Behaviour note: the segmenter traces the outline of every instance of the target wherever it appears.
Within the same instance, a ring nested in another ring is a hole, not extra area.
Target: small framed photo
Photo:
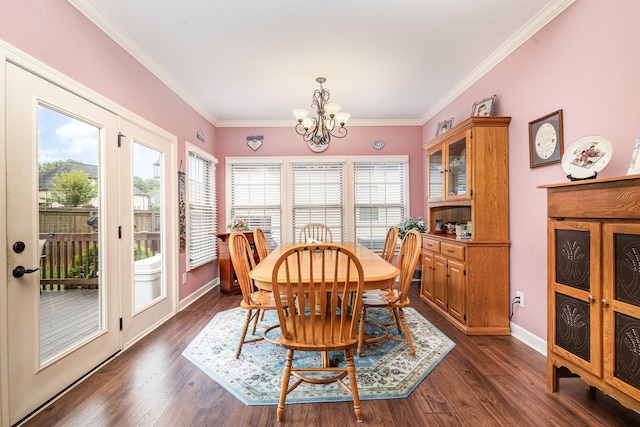
[[[564,152],[563,129],[562,110],[560,109],[533,121],[529,123],[530,164],[530,168],[533,168],[556,163],[560,163]]]
[[[436,136],[438,136],[447,131],[451,129],[453,125],[453,117],[449,119],[438,123],[436,134]]]
[[[495,103],[498,95],[493,95],[493,96],[474,103],[472,110],[472,116],[492,116],[493,114]]]
[[[636,141],[635,146],[633,150],[627,174],[628,175],[640,174],[640,136]]]

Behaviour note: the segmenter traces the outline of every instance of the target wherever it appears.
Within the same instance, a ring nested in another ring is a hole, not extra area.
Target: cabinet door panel
[[[612,349],[604,354],[604,376],[606,381],[637,399],[640,399],[640,224],[605,224],[603,228],[603,298],[606,302],[603,306],[604,323],[603,330],[605,349]]]
[[[426,251],[422,251],[422,276],[421,289],[422,295],[430,300],[434,301],[434,257],[433,253]]]
[[[469,197],[468,175],[468,167],[467,138],[465,134],[465,137],[454,141],[447,144],[446,159],[446,177],[447,183],[446,187],[447,191],[446,195],[446,199],[450,200],[457,199],[464,199]]]
[[[448,302],[447,297],[447,258],[438,255],[434,255],[434,301],[439,307],[446,311]]]
[[[448,276],[449,281],[448,304],[449,313],[461,323],[465,324],[465,316],[466,312],[465,305],[465,295],[466,291],[465,286],[465,267],[463,263],[453,260],[448,260]]]
[[[602,376],[602,342],[601,331],[602,323],[600,273],[600,253],[601,243],[600,224],[595,222],[581,222],[551,221],[549,230],[550,253],[549,264],[550,286],[549,299],[550,349],[555,353],[586,369],[597,376]]]
[[[441,200],[444,198],[444,158],[442,145],[436,149],[428,152],[427,162],[428,174],[428,197],[430,201]]]

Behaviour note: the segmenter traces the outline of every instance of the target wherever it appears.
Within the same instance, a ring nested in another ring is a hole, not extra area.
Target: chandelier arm
[[[330,135],[336,138],[344,138],[347,134],[348,132],[346,127],[342,126],[341,126],[336,129],[334,127],[334,131],[330,133]]]

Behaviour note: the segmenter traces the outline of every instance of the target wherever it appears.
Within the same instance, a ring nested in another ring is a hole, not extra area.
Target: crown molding
[[[517,32],[451,90],[426,111],[419,119],[351,120],[349,126],[422,126],[469,88],[515,50],[577,0],[556,0],[549,3],[535,16],[531,19]],[[89,2],[81,0],[66,0],[74,7],[130,54],[189,105],[216,127],[285,127],[292,126],[293,121],[277,120],[219,120],[199,102],[172,77],[150,56],[138,45],[125,35],[119,27],[104,17],[102,13]]]

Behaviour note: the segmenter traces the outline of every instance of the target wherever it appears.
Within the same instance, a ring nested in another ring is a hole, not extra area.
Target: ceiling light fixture
[[[320,89],[315,89],[311,106],[316,108],[317,117],[308,117],[309,111],[303,108],[295,108],[292,112],[298,122],[295,127],[296,132],[303,137],[312,151],[319,153],[327,149],[332,136],[338,138],[344,138],[347,134],[347,128],[344,127],[351,114],[344,112],[339,112],[341,107],[338,103],[329,102],[330,95],[329,90],[321,86],[327,79],[323,77],[319,77],[315,79],[320,85]],[[336,129],[336,124],[340,125]]]

